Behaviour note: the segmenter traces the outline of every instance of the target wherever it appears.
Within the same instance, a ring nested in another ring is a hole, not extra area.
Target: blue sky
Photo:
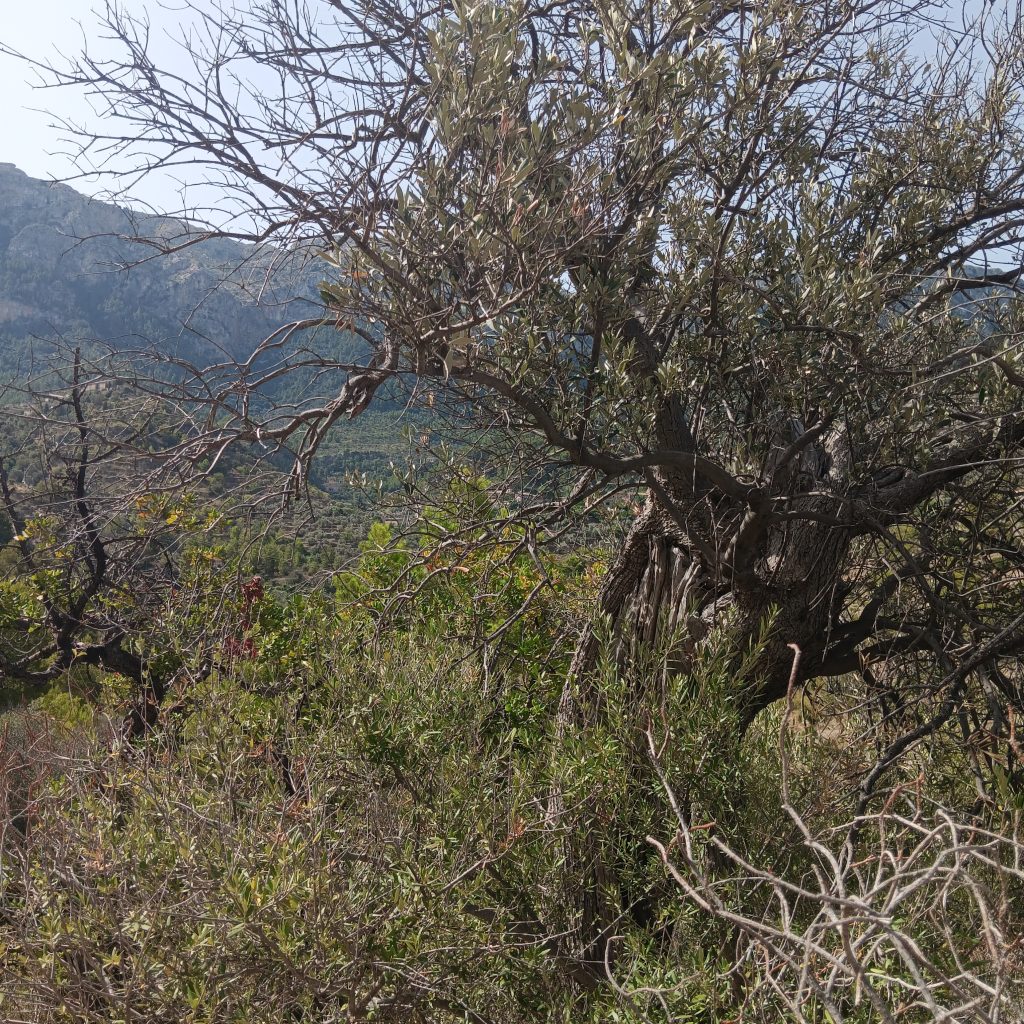
[[[87,125],[100,123],[85,94],[72,89],[33,89],[39,79],[32,69],[22,62],[0,53],[0,94],[3,98],[0,162],[13,163],[33,177],[44,179],[69,179],[78,172],[68,157],[69,147],[46,110],[54,111],[73,122]],[[60,61],[60,54],[75,55],[99,36],[99,17],[95,11],[104,7],[101,0],[0,0],[0,41],[12,49],[38,59]],[[174,210],[180,205],[175,183],[154,179],[134,188],[133,193],[140,202]],[[80,192],[99,195],[112,186],[110,181],[76,177],[69,182]],[[133,13],[160,10],[152,0],[122,0],[123,6]],[[179,23],[173,12],[174,0],[164,0],[163,6],[171,11],[153,19],[172,31]],[[162,34],[154,30],[153,38],[158,44]],[[103,53],[102,41],[96,47],[97,52]],[[167,47],[168,56],[174,49]]]

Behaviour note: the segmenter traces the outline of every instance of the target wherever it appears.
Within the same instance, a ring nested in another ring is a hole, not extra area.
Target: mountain
[[[154,248],[125,238],[182,238],[192,229],[182,221],[131,213],[115,205],[88,198],[65,185],[32,179],[11,164],[0,163],[0,369],[15,370],[30,345],[38,347],[58,338],[84,344],[96,340],[131,349],[149,345],[201,364],[245,355],[276,326],[289,319],[310,314],[312,307],[293,298],[298,293],[314,294],[307,266],[275,276],[278,294],[264,286],[269,253],[231,241],[211,239],[154,259]]]
[[[174,253],[158,255],[153,247],[127,238],[181,239],[194,229],[183,221],[139,214],[81,195],[68,186],[33,179],[9,163],[0,163],[0,381],[29,374],[29,356],[46,358],[58,340],[85,348],[97,343],[125,350],[152,349],[204,366],[230,358],[245,359],[260,341],[283,323],[315,314],[316,285],[329,269],[319,261],[224,240],[203,240]],[[411,422],[398,396],[386,397],[354,421],[339,425],[323,448],[313,474],[314,481],[335,494],[345,493],[344,475],[356,469],[377,477],[389,475],[388,464],[406,450],[401,430]],[[277,381],[268,397],[283,402],[321,404],[339,388],[345,374],[339,372],[295,374]],[[296,339],[321,354],[344,362],[359,358],[363,342],[327,326]]]

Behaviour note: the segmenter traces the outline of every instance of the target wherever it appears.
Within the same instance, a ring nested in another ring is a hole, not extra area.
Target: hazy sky
[[[73,172],[72,168],[55,153],[62,148],[58,133],[48,127],[48,116],[30,109],[49,107],[75,119],[91,119],[92,113],[84,98],[69,90],[49,91],[33,90],[25,79],[34,77],[30,68],[0,53],[0,93],[3,97],[3,130],[0,134],[0,162],[13,162],[32,176],[42,178],[59,177]],[[39,4],[22,0],[0,0],[3,10],[0,20],[0,40],[12,48],[33,56],[46,57],[59,50],[70,54],[82,48],[84,28],[93,31],[95,20],[90,18],[90,4],[81,0],[45,0]]]
[[[4,97],[0,121],[0,162],[13,163],[30,175],[41,179],[70,178],[78,172],[67,156],[70,148],[55,125],[52,111],[73,122],[87,125],[100,123],[85,94],[71,88],[53,89],[32,88],[39,79],[29,65],[0,53],[0,96]],[[59,60],[60,53],[71,55],[81,52],[87,41],[95,41],[100,31],[96,9],[104,6],[101,0],[0,0],[0,40],[12,49],[42,60]],[[140,199],[167,208],[179,206],[173,183],[153,180],[134,189]],[[95,194],[111,187],[111,182],[77,178],[69,181],[77,191]],[[140,14],[155,7],[151,0],[123,0],[123,5],[131,12]],[[166,31],[176,29],[178,23],[173,15],[165,14],[158,19]],[[173,8],[175,0],[164,0],[164,7]],[[154,38],[159,43],[162,34],[154,29]],[[166,46],[166,54],[173,55],[174,47]],[[101,54],[104,48],[101,41],[96,48]]]

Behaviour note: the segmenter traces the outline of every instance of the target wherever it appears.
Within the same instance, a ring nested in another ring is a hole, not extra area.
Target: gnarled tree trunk
[[[685,675],[700,642],[713,628],[723,628],[736,654],[737,671],[745,652],[760,641],[760,656],[745,677],[735,677],[740,730],[744,732],[759,712],[785,695],[793,678],[799,684],[821,674],[842,605],[844,572],[856,530],[842,518],[844,501],[831,495],[808,495],[805,477],[802,496],[791,501],[785,515],[764,511],[759,522],[749,509],[716,507],[713,517],[695,514],[696,501],[671,507],[664,487],[653,490],[603,582],[598,609],[610,633],[616,663],[624,670],[646,649],[672,641],[666,672]],[[573,954],[602,974],[616,917],[627,910],[619,896],[613,869],[602,858],[598,828],[564,838],[565,879],[575,892],[565,896],[576,917],[563,925],[574,937]],[[600,692],[593,679],[603,632],[595,622],[582,634],[557,712],[560,739],[601,720]],[[660,687],[634,674],[637,713]],[[551,798],[550,815],[557,821],[565,810],[558,792]],[[799,675],[794,677],[794,645],[800,648]],[[714,524],[727,524],[716,536]]]

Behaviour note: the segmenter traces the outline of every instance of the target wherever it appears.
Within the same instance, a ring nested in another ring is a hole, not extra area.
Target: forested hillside
[[[199,228],[178,220],[141,214],[82,196],[66,185],[33,180],[10,164],[0,164],[0,380],[7,382],[0,403],[17,406],[25,402],[24,386],[68,362],[75,347],[97,363],[93,374],[99,376],[103,358],[112,353],[130,353],[135,374],[181,377],[194,368],[244,362],[267,336],[286,323],[321,315],[317,287],[330,269],[311,248],[298,253],[213,238],[182,245],[199,234]],[[278,564],[296,572],[317,564],[319,548],[350,553],[368,525],[363,502],[346,483],[347,474],[368,473],[373,480],[390,480],[390,464],[408,451],[402,432],[413,424],[396,397],[328,441],[311,481],[338,500],[321,503],[317,522],[309,526],[305,549],[313,561],[280,558],[273,540],[256,561],[276,576]],[[309,327],[293,336],[289,351],[311,346],[325,362],[349,362],[363,350],[358,338],[330,326]],[[328,393],[339,377],[320,367],[315,383],[310,373],[269,380],[256,400],[281,402]],[[48,473],[43,452],[17,443],[18,417],[12,414],[7,462],[13,484],[39,481]],[[203,494],[215,494],[236,484],[250,457],[242,450],[232,454],[229,473],[204,481]],[[130,387],[110,381],[106,405],[129,405],[142,401]],[[271,361],[256,362],[256,371]]]

